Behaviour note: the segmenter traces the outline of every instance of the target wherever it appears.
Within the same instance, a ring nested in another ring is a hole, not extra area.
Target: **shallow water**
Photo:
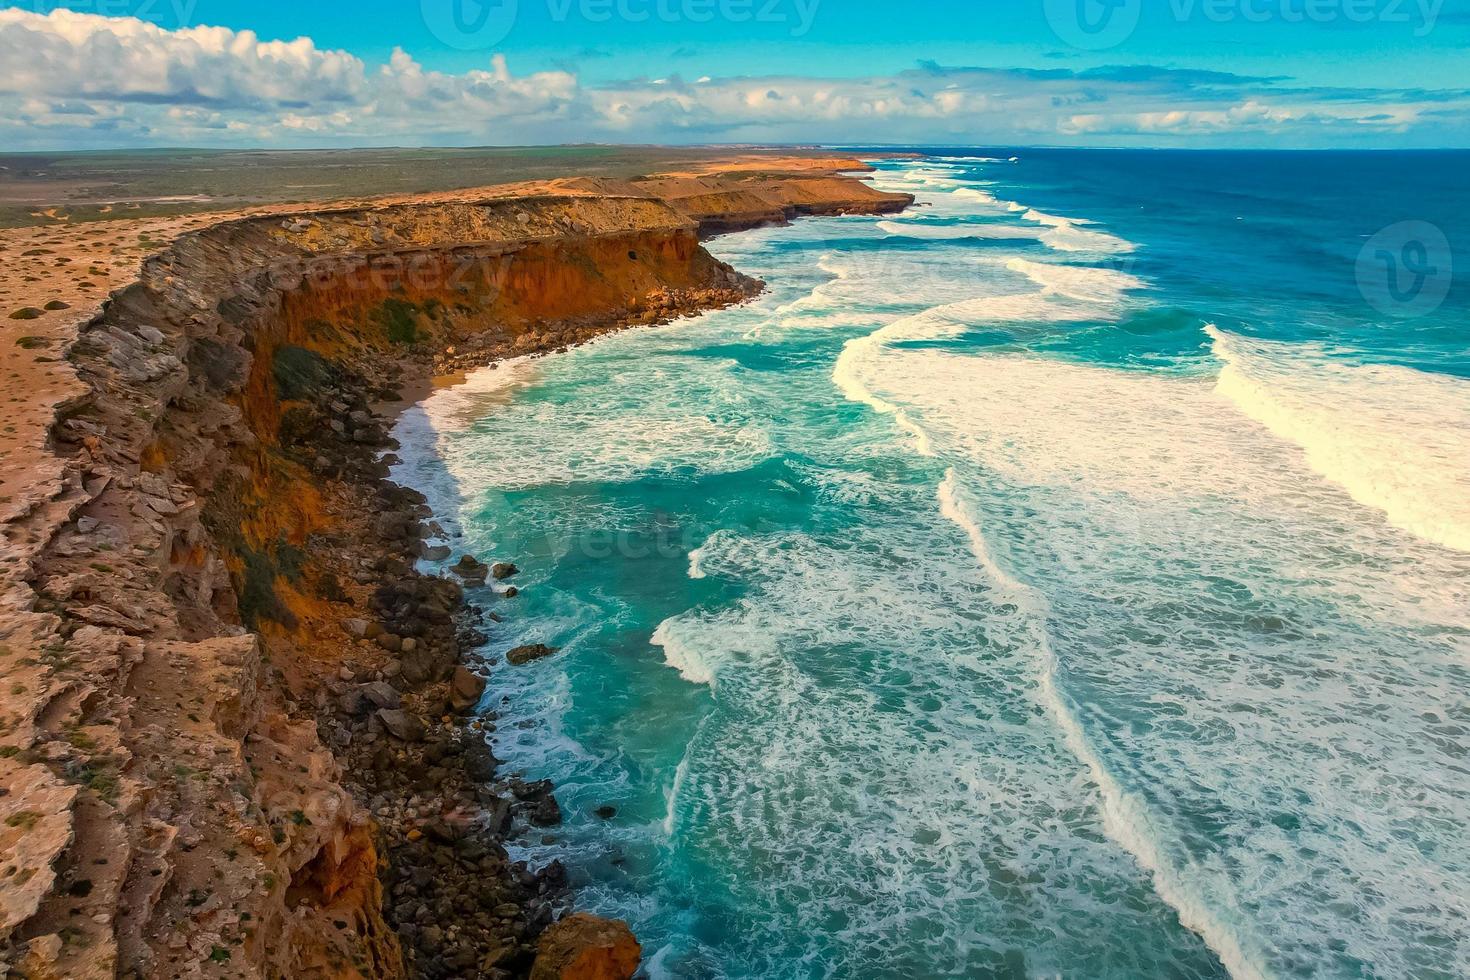
[[[1462,976],[1470,973],[1470,705],[1470,302],[1460,276],[1437,309],[1381,312],[1359,291],[1354,262],[1368,236],[1408,215],[1431,216],[1454,243],[1470,242],[1470,208],[1453,159],[1386,171],[1383,155],[1199,155],[962,152],[881,166],[873,182],[918,194],[922,206],[900,217],[820,219],[716,239],[712,251],[772,285],[756,303],[660,328],[625,332],[557,357],[501,364],[404,416],[401,478],[429,491],[458,549],[520,563],[520,598],[481,597],[508,614],[488,653],[529,641],[562,646],[557,658],[495,672],[487,708],[500,711],[495,752],[532,776],[554,778],[568,820],[549,844],[528,836],[523,856],[567,863],[586,907],[631,920],[655,977],[1224,976]]]

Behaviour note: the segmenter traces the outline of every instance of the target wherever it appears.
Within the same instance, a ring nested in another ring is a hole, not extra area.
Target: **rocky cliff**
[[[606,330],[741,301],[760,287],[700,248],[699,235],[812,213],[895,209],[908,202],[841,177],[738,176],[623,188],[562,187],[251,216],[187,232],[144,262],[139,276],[81,325],[67,355],[76,379],[59,402],[31,491],[7,510],[0,655],[7,690],[0,727],[0,962],[25,977],[188,976],[520,976],[532,970],[539,936],[567,903],[559,868],[531,869],[510,862],[498,840],[514,826],[555,822],[550,786],[501,781],[473,708],[485,683],[462,658],[484,636],[454,583],[415,572],[429,516],[417,495],[388,483],[381,453],[392,449],[379,408],[432,373],[518,353],[556,350]],[[548,963],[625,962],[629,939],[582,957],[567,926],[534,975],[577,976]]]

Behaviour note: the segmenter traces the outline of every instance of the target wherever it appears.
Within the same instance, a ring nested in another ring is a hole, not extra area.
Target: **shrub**
[[[390,298],[383,301],[374,315],[383,328],[389,341],[396,344],[412,344],[418,339],[416,318],[417,308],[414,304],[397,298]]]

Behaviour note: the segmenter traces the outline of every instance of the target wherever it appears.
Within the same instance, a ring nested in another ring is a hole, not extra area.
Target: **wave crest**
[[[1348,492],[1358,503],[1382,511],[1391,524],[1425,540],[1459,551],[1470,552],[1470,382],[1391,365],[1355,365],[1330,356],[1320,346],[1288,344],[1248,339],[1208,325],[1215,355],[1223,364],[1216,389],[1246,415],[1303,450],[1311,469]]]

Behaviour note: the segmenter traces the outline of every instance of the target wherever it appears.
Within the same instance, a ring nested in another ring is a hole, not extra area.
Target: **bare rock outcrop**
[[[545,930],[538,944],[538,953],[530,974],[531,980],[630,980],[637,970],[641,956],[641,947],[626,923],[578,912],[565,918]]]

